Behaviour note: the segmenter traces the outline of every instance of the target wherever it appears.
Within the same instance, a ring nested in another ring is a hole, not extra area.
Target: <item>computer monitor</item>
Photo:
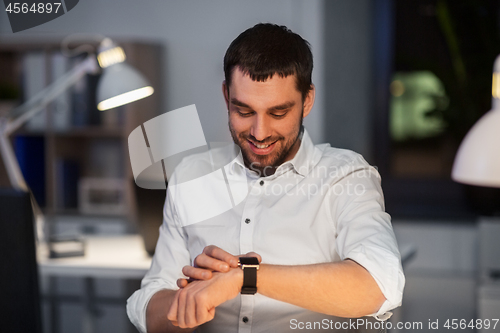
[[[145,248],[149,255],[153,256],[159,235],[159,229],[163,221],[163,208],[166,196],[166,190],[155,190],[145,189],[135,185],[135,193],[137,202],[138,224],[138,230],[143,239]]]
[[[11,189],[0,188],[0,332],[31,332],[42,333],[39,287],[36,254],[34,218],[29,194]]]

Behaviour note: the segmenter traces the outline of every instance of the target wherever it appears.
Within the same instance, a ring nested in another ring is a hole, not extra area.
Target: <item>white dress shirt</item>
[[[231,179],[245,182],[244,196],[238,196],[233,187],[232,207],[219,214],[201,218],[186,200],[197,203],[223,201],[216,184],[206,184],[196,192],[190,190],[188,196],[168,191],[164,212],[164,218],[151,268],[142,281],[141,288],[130,297],[127,303],[127,312],[132,323],[142,332],[146,332],[146,307],[151,297],[161,289],[177,289],[176,280],[184,277],[181,271],[184,265],[191,265],[194,258],[202,252],[205,246],[215,245],[234,255],[255,251],[262,256],[262,263],[281,265],[302,265],[340,261],[349,258],[366,268],[374,278],[386,299],[378,312],[372,315],[382,319],[388,318],[387,312],[400,305],[405,281],[398,249],[389,216],[384,210],[384,201],[378,172],[365,161],[360,155],[348,150],[332,148],[327,144],[314,146],[307,133],[304,129],[300,147],[293,159],[282,164],[272,176],[262,177],[245,167],[240,154],[224,167],[226,183],[231,189]],[[342,319],[314,312],[258,294],[240,295],[216,308],[214,320],[198,327],[197,332],[238,333],[297,331],[297,323],[337,321]],[[206,162],[208,153],[183,161],[179,170],[188,170]]]

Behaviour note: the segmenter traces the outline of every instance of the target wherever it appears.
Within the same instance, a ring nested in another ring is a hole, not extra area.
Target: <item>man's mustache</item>
[[[284,139],[283,137],[277,137],[273,138],[273,137],[262,140],[263,141],[258,140],[250,134],[240,134],[240,139],[242,139],[247,140],[260,145],[268,145]]]

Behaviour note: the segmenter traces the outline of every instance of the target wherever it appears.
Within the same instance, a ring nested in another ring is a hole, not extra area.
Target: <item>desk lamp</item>
[[[22,191],[29,192],[28,188],[9,140],[9,136],[53,101],[66,90],[71,87],[87,74],[103,71],[97,88],[98,109],[102,111],[132,102],[146,97],[152,94],[154,90],[140,73],[125,63],[126,56],[122,48],[118,46],[108,38],[104,38],[100,43],[97,54],[90,53],[85,59],[64,75],[41,91],[25,103],[13,109],[0,119],[0,151],[10,182],[14,189]],[[32,201],[37,222],[41,222],[42,214],[32,196]]]
[[[470,130],[461,144],[455,159],[452,174],[452,180],[471,185],[500,188],[500,55],[495,59],[492,84],[492,109],[483,116]],[[500,235],[500,224],[498,218],[488,218],[482,217],[478,222],[478,257],[480,278],[478,282],[477,293],[477,316],[479,320],[489,318],[492,313],[499,313],[500,307],[500,289],[498,283],[498,272],[500,272],[500,248],[497,243]]]
[[[458,182],[473,185],[491,187],[500,187],[500,55],[495,59],[492,87],[492,109],[483,116],[471,129],[467,134],[460,146],[455,159],[452,171],[452,179]]]

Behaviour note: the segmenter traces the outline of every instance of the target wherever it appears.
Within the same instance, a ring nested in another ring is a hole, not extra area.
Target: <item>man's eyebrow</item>
[[[248,105],[240,101],[235,98],[231,98],[231,102],[233,105],[246,108],[250,109],[252,108]]]
[[[294,101],[290,101],[285,103],[268,108],[268,111],[279,111],[286,110],[293,107],[295,104],[295,102]],[[236,106],[252,109],[249,105],[240,101],[235,98],[232,98],[231,101],[232,104]]]
[[[278,105],[268,108],[269,111],[279,111],[286,110],[293,107],[295,104],[295,102],[293,101],[289,101],[291,102],[288,102]]]

